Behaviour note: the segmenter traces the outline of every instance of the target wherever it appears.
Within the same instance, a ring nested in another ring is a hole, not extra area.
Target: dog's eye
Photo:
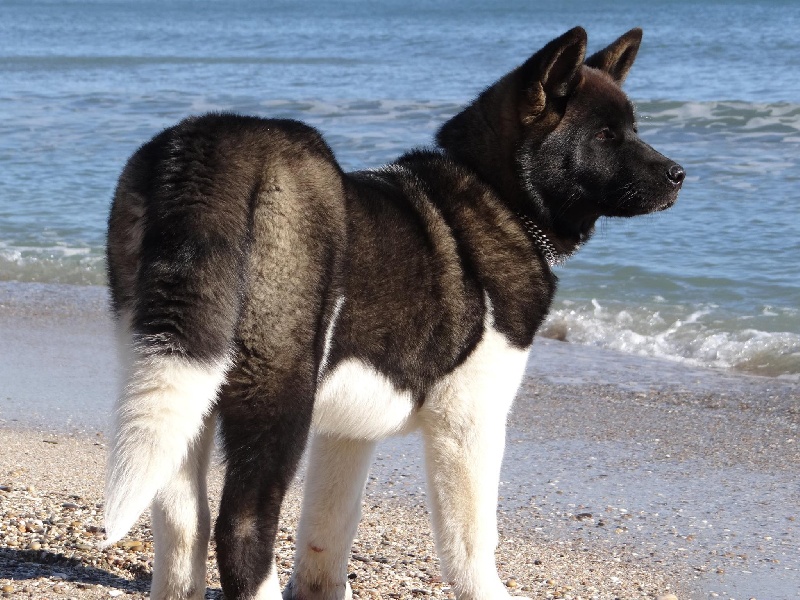
[[[611,129],[606,127],[600,131],[595,134],[595,139],[603,141],[611,140],[615,138],[615,134]]]

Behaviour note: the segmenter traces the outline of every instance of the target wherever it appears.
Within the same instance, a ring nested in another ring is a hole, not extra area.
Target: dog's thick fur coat
[[[529,347],[550,306],[557,282],[547,262],[568,255],[589,238],[600,216],[630,216],[665,209],[675,202],[684,171],[638,139],[632,106],[620,88],[638,50],[642,32],[635,29],[584,62],[586,33],[577,27],[552,42],[484,92],[438,131],[436,148],[411,152],[384,168],[344,174],[320,134],[299,122],[217,114],[190,118],[156,136],[133,155],[120,178],[109,219],[108,258],[110,284],[127,373],[118,407],[107,481],[105,514],[108,543],[120,539],[151,502],[156,548],[152,595],[153,599],[203,599],[210,521],[204,480],[217,419],[228,469],[215,533],[225,598],[278,600],[281,596],[272,552],[280,506],[309,436],[313,432],[294,571],[282,597],[297,600],[348,598],[347,561],[360,514],[361,495],[376,441],[418,428],[424,437],[433,529],[444,576],[460,600],[508,598],[495,570],[496,504],[506,418],[521,379]]]

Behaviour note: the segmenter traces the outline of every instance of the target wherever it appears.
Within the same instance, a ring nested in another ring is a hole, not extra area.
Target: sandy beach
[[[500,492],[501,541],[496,558],[511,593],[534,598],[599,599],[712,598],[774,600],[796,599],[800,583],[800,440],[797,383],[716,372],[543,339],[536,342],[510,424]],[[102,551],[102,480],[107,440],[104,430],[116,386],[114,346],[102,288],[1,284],[0,295],[0,595],[16,598],[145,598],[152,564],[152,541],[147,514],[121,545]],[[362,522],[348,567],[355,598],[452,597],[447,582],[442,582],[428,523],[419,439],[412,436],[381,443],[369,480]],[[277,548],[282,582],[290,575],[300,482],[289,493]],[[221,597],[211,543],[207,598]],[[211,475],[212,505],[219,498],[221,470],[218,461]]]

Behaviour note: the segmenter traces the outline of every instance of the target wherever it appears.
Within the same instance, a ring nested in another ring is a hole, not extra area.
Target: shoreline
[[[653,599],[671,593],[683,600],[698,598],[793,600],[800,585],[800,496],[796,475],[800,470],[800,414],[796,382],[708,370],[540,338],[534,345],[525,378],[510,419],[500,491],[498,564],[504,581],[514,581],[512,593],[537,598]],[[105,288],[61,290],[64,286],[36,286],[0,298],[0,522],[0,593],[7,597],[45,597],[108,598],[118,593],[141,599],[152,562],[151,539],[146,519],[130,534],[128,547],[99,551],[93,546],[100,536],[106,425],[117,386],[114,340],[105,306]],[[448,588],[439,575],[426,512],[423,462],[419,439],[414,435],[380,443],[369,479],[362,523],[349,568],[357,598],[448,597]],[[291,568],[293,531],[299,508],[298,482],[287,497],[285,523],[278,540],[279,573],[284,584]],[[209,561],[209,597],[215,598],[219,585],[212,552]],[[212,513],[220,491],[220,466],[211,474]],[[16,530],[17,546],[8,542]]]
[[[65,284],[0,282],[0,359],[0,400],[0,426],[27,427],[86,432],[104,431],[118,386],[117,350],[106,287]],[[536,336],[528,363],[527,378],[544,379],[552,385],[611,385],[638,392],[664,388],[686,388],[689,393],[727,393],[732,391],[756,394],[761,390],[793,390],[800,387],[800,381],[794,375],[766,376],[737,371],[690,365],[676,360],[625,353],[615,350],[558,340],[558,335],[544,330]],[[39,368],[42,360],[46,361],[47,376],[33,378],[31,372]]]

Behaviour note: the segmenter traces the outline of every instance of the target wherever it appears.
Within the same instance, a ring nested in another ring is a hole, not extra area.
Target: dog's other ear
[[[586,60],[586,65],[607,72],[619,85],[623,83],[636,57],[642,38],[642,29],[634,28],[626,33],[617,40],[604,49],[596,53]]]
[[[521,117],[524,122],[529,122],[544,110],[547,100],[564,98],[570,95],[580,81],[580,70],[585,56],[587,41],[586,31],[581,27],[575,27],[549,43],[525,62],[520,68],[522,95]]]

